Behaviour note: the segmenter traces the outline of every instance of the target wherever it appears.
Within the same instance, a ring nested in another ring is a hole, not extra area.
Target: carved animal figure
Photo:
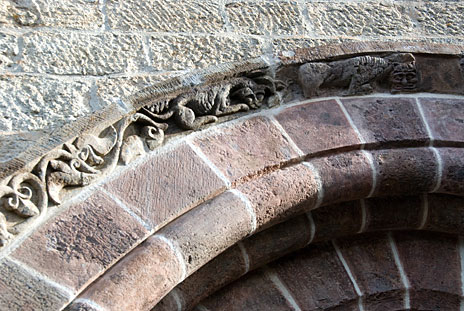
[[[410,63],[396,63],[393,65],[393,69],[390,76],[391,86],[391,93],[404,92],[410,92],[416,89],[418,81],[417,71],[416,66],[414,61]]]
[[[338,88],[347,89],[344,95],[366,94],[373,91],[373,83],[380,79],[388,76],[392,69],[394,63],[405,61],[410,62],[414,60],[413,54],[405,53],[398,53],[386,57],[364,56],[359,56],[345,60],[335,61],[326,63],[320,62],[303,64],[299,69],[299,81],[305,96],[310,97],[321,95],[324,89]]]
[[[264,83],[257,83],[252,78],[234,78],[222,83],[214,84],[205,88],[197,89],[184,93],[169,101],[163,101],[145,109],[146,114],[156,120],[167,120],[174,116],[176,124],[185,129],[196,129],[202,125],[218,121],[217,117],[251,109],[257,109],[263,104],[266,93],[271,93],[275,92],[275,87],[271,78],[265,77],[260,77],[259,81]]]

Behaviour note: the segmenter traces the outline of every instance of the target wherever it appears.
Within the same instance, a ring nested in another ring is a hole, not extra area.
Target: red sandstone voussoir
[[[102,192],[97,191],[81,202],[74,203],[65,211],[47,222],[30,236],[12,253],[13,257],[27,264],[56,282],[78,291],[118,260],[127,252],[142,241],[148,233],[142,225],[125,211],[114,201]]]
[[[367,144],[371,144],[408,145],[424,146],[430,139],[425,126],[421,118],[415,99],[394,97],[396,98],[368,97],[369,98],[342,99],[342,102],[362,136]]]
[[[307,155],[343,148],[357,146],[360,142],[355,131],[351,126],[347,118],[340,107],[335,100],[313,102],[288,108],[276,116],[276,118],[288,134],[300,149]]]
[[[402,283],[400,273],[395,263],[394,257],[386,234],[372,234],[351,237],[337,240],[337,244],[362,294],[366,297],[363,303],[365,310],[401,310],[404,304],[403,297],[404,287]]]
[[[28,270],[24,269],[23,265],[15,263],[7,258],[0,260],[0,310],[17,311],[55,310],[62,308],[71,298],[67,293],[36,276],[31,274]]]
[[[371,151],[376,172],[377,178],[377,184],[374,196],[411,195],[430,192],[436,185],[438,177],[438,165],[437,160],[433,152],[430,148],[406,148],[402,149],[395,149],[375,150]]]
[[[93,300],[99,305],[108,310],[116,311],[137,310],[149,310],[179,282],[182,280],[183,269],[182,267],[183,263],[179,262],[174,250],[165,241],[154,236],[152,236],[136,248],[127,256],[123,260],[119,262],[88,288],[80,297],[81,298]]]
[[[360,201],[350,201],[328,206],[324,206],[310,212],[313,219],[315,227],[315,234],[313,242],[326,241],[336,238],[356,234],[361,229],[362,219],[362,213]]]
[[[438,195],[432,194],[434,195],[428,195],[428,218],[424,230],[435,231],[455,234],[464,235],[464,198],[456,196]]]
[[[327,309],[344,304],[347,310],[351,310],[349,307],[354,299],[352,307],[357,306],[357,295],[348,275],[345,270],[334,249],[330,243],[320,243],[295,253],[289,257],[282,263],[278,261],[270,265],[274,270],[288,290],[291,292],[296,302],[302,310],[312,310]]]
[[[438,145],[445,143],[464,143],[464,99],[426,98],[420,98],[419,100],[423,108],[425,118],[428,124],[435,142],[433,144]]]
[[[311,234],[311,226],[306,215],[301,215],[260,232],[246,239],[242,242],[249,259],[250,269],[256,269],[266,264],[275,259],[302,248],[310,242]]]
[[[283,295],[276,286],[261,269],[244,277],[243,281],[238,283],[234,283],[224,289],[219,291],[201,303],[207,310],[214,311],[226,310],[229,311],[257,311],[268,310],[283,311],[285,310],[290,311],[295,310],[287,299]]]
[[[278,170],[246,183],[240,185],[236,188],[248,197],[250,201],[257,218],[257,229],[260,230],[314,208],[317,200],[318,190],[317,184],[313,173],[308,166],[301,164]]]
[[[322,183],[323,193],[323,205],[333,204],[342,201],[349,201],[363,198],[368,196],[372,189],[373,185],[373,171],[368,159],[364,153],[360,151],[354,151],[352,152],[332,155],[325,157],[317,158],[309,161],[315,168],[319,175]]]
[[[442,168],[441,185],[437,192],[456,195],[464,196],[464,148],[437,148],[442,162]]]
[[[187,214],[180,217],[161,230],[157,233],[174,242],[179,248],[181,254],[186,264],[187,274],[189,275],[228,248],[252,232],[253,228],[254,220],[244,201],[233,192],[228,191],[209,201],[202,204],[191,211]]]
[[[138,215],[154,227],[160,227],[176,217],[184,213],[191,208],[205,201],[225,189],[225,184],[188,145],[183,144],[166,153],[150,155],[148,160],[124,172],[104,185],[105,189],[116,196]]]
[[[461,267],[458,246],[458,242],[456,237],[442,234],[423,232],[397,232],[393,233],[396,243],[400,258],[411,287],[411,308],[420,310],[429,309],[432,304],[438,303],[443,310],[452,310],[458,306],[460,302],[461,288]]]
[[[391,197],[373,198],[365,200],[365,204],[367,217],[366,222],[366,231],[396,230],[417,229],[421,224],[424,212],[423,207],[423,199],[419,196],[404,196],[402,197]]]
[[[278,128],[268,119],[264,117],[254,117],[244,121],[222,128],[217,132],[211,132],[195,139],[193,143],[198,146],[223,174],[233,182],[237,180],[257,173],[270,167],[278,166],[299,156],[295,150],[294,150]]]

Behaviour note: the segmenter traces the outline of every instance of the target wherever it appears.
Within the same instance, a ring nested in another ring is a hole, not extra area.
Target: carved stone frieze
[[[413,91],[417,83],[417,73],[415,69],[415,59],[413,55],[409,53],[398,53],[383,57],[366,55],[343,60],[328,62],[312,62],[301,65],[299,69],[298,78],[304,94],[307,97],[311,97],[330,94],[334,92],[342,92],[343,95],[354,95],[367,94],[373,92],[378,84],[387,82],[392,92],[409,91]]]
[[[3,246],[30,223],[46,212],[50,204],[60,204],[69,190],[85,186],[113,170],[118,163],[124,165],[148,151],[162,145],[167,127],[174,126],[181,130],[195,130],[207,123],[215,122],[222,116],[258,108],[265,104],[274,105],[279,103],[278,91],[283,85],[275,80],[263,70],[249,72],[243,76],[231,78],[204,86],[194,88],[173,98],[164,99],[148,106],[108,127],[99,133],[87,134],[66,143],[45,155],[30,172],[14,175],[0,182],[0,246]]]

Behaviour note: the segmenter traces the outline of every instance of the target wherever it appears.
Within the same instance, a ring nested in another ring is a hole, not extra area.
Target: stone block
[[[283,1],[261,2],[246,2],[232,1],[225,4],[227,16],[234,32],[251,34],[256,35],[283,35],[300,34],[304,33],[304,28],[302,15],[297,1]]]
[[[145,162],[126,170],[117,177],[106,183],[103,187],[122,201],[139,216],[153,226],[158,228],[175,218],[224,190],[225,184],[194,152],[188,145],[182,145],[174,149],[164,153],[149,156]]]
[[[53,78],[37,77],[22,75],[0,75],[0,118],[3,120],[0,123],[0,132],[32,131],[47,128],[59,127],[90,113],[90,92],[91,86],[90,82],[78,80],[71,81]]]
[[[112,199],[101,193],[97,192],[85,200],[74,204],[65,212],[58,215],[36,231],[13,252],[12,256],[25,263],[52,279],[77,291],[83,288],[141,241],[148,234],[144,227],[122,209]]]
[[[258,230],[265,228],[299,214],[303,212],[311,210],[316,204],[318,192],[317,184],[312,171],[306,165],[300,164],[273,172],[251,181],[240,185],[237,189],[246,195],[250,201],[256,215]]]
[[[460,148],[438,148],[443,167],[441,185],[437,192],[463,196],[464,194],[464,149]]]
[[[164,241],[152,236],[136,248],[127,256],[88,288],[81,294],[81,298],[93,300],[99,305],[106,310],[122,311],[131,310],[150,310],[165,295],[177,284],[181,281],[182,275],[182,263],[179,262],[174,252]]]
[[[419,80],[417,86],[417,92],[441,93],[444,94],[464,94],[464,76],[460,65],[460,61],[459,57],[451,56],[447,57],[442,55],[438,56],[428,55],[415,55],[417,72],[419,73]],[[445,102],[448,100],[444,99],[442,100]]]
[[[48,310],[60,310],[70,300],[69,293],[65,293],[60,289],[32,274],[16,263],[7,259],[3,259],[0,263],[0,290],[2,294],[0,296],[0,310],[23,311]],[[37,259],[35,253],[33,259]]]
[[[426,225],[423,229],[430,231],[435,231],[453,234],[458,234],[462,236],[464,233],[464,198],[456,196],[440,195],[430,194],[432,195],[428,195],[428,216]]]
[[[137,72],[142,69],[147,65],[147,61],[142,45],[142,36],[135,34],[116,34],[108,33],[98,34],[72,33],[63,33],[46,32],[42,33],[31,33],[24,36],[24,47],[22,63],[22,67],[25,72],[34,72],[55,74],[62,75],[94,75],[98,76],[103,75],[120,73]]]
[[[415,9],[417,13],[417,20],[423,32],[428,35],[443,36],[460,36],[464,35],[464,23],[462,17],[464,13],[464,6],[460,1],[454,2],[436,1],[438,2],[427,2],[419,5],[415,5]]]
[[[222,63],[238,61],[260,56],[264,53],[265,43],[260,39],[252,38],[241,36],[224,36],[202,35],[158,35],[156,36],[151,36],[149,40],[152,55],[151,60],[151,65],[154,70],[177,70],[201,68]]]
[[[360,142],[354,130],[338,104],[335,100],[329,100],[327,101],[313,102],[288,108],[282,111],[276,118],[295,143],[305,154],[309,155],[345,147],[351,147],[359,144]]]
[[[116,0],[108,0],[107,5],[108,23],[111,28],[125,30],[140,30],[152,32],[177,32],[200,33],[210,33],[223,31],[224,22],[220,14],[220,10],[218,2],[209,0],[204,1],[190,0],[181,2],[173,0],[164,1],[158,0],[141,1],[135,0],[124,1]]]
[[[229,180],[234,181],[240,178],[246,178],[270,167],[276,166],[298,156],[297,152],[292,148],[290,144],[277,127],[266,118],[262,117],[254,117],[223,128],[216,132],[210,132],[195,139],[193,143],[198,146]]]
[[[0,32],[0,70],[14,70],[17,65],[16,57],[18,56],[19,52],[18,36],[10,34]]]
[[[408,146],[415,145],[424,145],[429,139],[425,126],[421,118],[416,104],[414,99],[404,98],[383,98],[369,97],[371,98],[347,99],[341,100],[367,144],[386,143],[395,145],[407,144]]]
[[[47,27],[94,30],[102,27],[104,20],[103,15],[100,9],[102,0],[50,0],[23,1],[1,0],[0,5],[3,9],[0,8],[0,25],[8,27]]]
[[[395,36],[408,35],[414,32],[415,28],[414,21],[411,17],[411,13],[409,8],[409,4],[405,4],[394,2],[381,2],[383,3],[369,1],[361,2],[338,2],[308,2],[307,7],[309,18],[313,25],[315,32],[321,35],[334,36],[370,36],[378,38],[380,36]]]
[[[180,217],[158,232],[178,246],[187,266],[187,274],[189,275],[228,248],[252,232],[252,227],[253,219],[244,202],[235,194],[231,192],[225,192],[217,197],[195,208],[185,215]]]

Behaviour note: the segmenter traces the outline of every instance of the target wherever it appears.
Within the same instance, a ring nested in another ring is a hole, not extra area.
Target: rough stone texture
[[[411,12],[407,7],[400,4],[370,1],[368,2],[352,2],[346,3],[338,2],[311,2],[307,3],[308,14],[314,28],[315,32],[321,35],[344,36],[395,36],[406,35],[415,31],[414,22],[411,17]]]
[[[282,134],[279,129],[266,118],[260,117],[255,117],[221,129],[218,133],[212,133],[195,139],[194,142],[221,171],[228,178],[232,181],[255,174],[259,171],[266,169],[270,167],[277,166],[297,156],[296,152]]]
[[[18,130],[29,131],[45,128],[57,127],[90,113],[91,109],[89,105],[90,101],[90,90],[91,86],[89,82],[76,80],[64,81],[60,79],[52,78],[44,78],[28,76],[22,76],[0,75],[0,119],[0,132],[6,132]]]
[[[14,69],[15,61],[15,57],[17,57],[19,53],[18,37],[14,35],[9,34],[0,32],[0,70],[10,70]]]
[[[455,195],[464,196],[464,149],[460,148],[440,148],[439,152],[443,165],[441,185],[438,192],[442,193],[446,193]]]
[[[318,191],[316,181],[312,172],[308,167],[302,164],[300,164],[274,172],[239,186],[238,189],[248,197],[255,212],[257,220],[257,228],[262,229],[271,225],[289,218],[303,212],[314,208],[317,199]]]
[[[439,145],[443,142],[464,142],[464,100],[455,99],[421,98],[420,102],[423,108],[424,114],[431,131],[431,133],[435,141],[434,144]]]
[[[315,225],[315,231],[314,242],[323,241],[327,241],[336,238],[356,234],[361,229],[362,219],[362,213],[360,201],[352,201],[321,207],[310,212]]]
[[[268,229],[258,233],[243,241],[243,245],[249,258],[250,269],[254,269],[270,262],[275,259],[299,249],[302,248],[310,242],[311,234],[311,226],[306,215],[302,215],[291,219],[288,221],[278,224]]]
[[[225,188],[224,182],[198,157],[191,148],[184,144],[168,152],[156,155],[151,155],[149,159],[135,167],[126,170],[120,175],[104,185],[107,190],[116,196],[138,215],[154,227],[158,228],[197,205],[212,197]]]
[[[104,271],[123,255],[142,240],[148,234],[144,227],[124,211],[112,199],[101,193],[97,192],[84,201],[70,206],[68,211],[47,222],[46,224],[36,231],[13,252],[12,256],[28,264],[57,282],[72,288],[77,291],[85,286],[99,274]]]
[[[24,45],[23,58],[21,66],[25,72],[36,72],[63,75],[99,75],[123,73],[142,70],[147,64],[147,60],[142,47],[142,36],[134,34],[112,34],[106,33],[94,35],[90,34],[71,33],[65,34],[48,32],[46,33],[31,33],[24,36]]]
[[[368,196],[373,186],[373,171],[365,154],[359,151],[336,154],[318,158],[311,160],[310,163],[314,166],[320,177],[323,190],[323,204],[328,204],[343,201],[347,201],[361,199]]]
[[[420,73],[416,91],[421,92],[444,93],[453,94],[464,94],[464,76],[460,65],[460,61],[459,57],[441,57],[422,55],[416,55],[416,65],[417,71]],[[448,102],[445,98],[443,102]]]
[[[316,247],[310,247],[296,253],[282,263],[277,262],[271,265],[291,293],[302,310],[306,310],[329,309],[341,304],[347,304],[357,297],[352,284],[342,264],[338,258],[333,248],[330,244],[320,244]],[[345,310],[351,310],[347,305]],[[357,300],[352,304],[357,305]]]
[[[214,311],[224,310],[233,311],[261,311],[265,310],[286,311],[290,311],[295,310],[275,285],[261,270],[246,276],[244,281],[237,284],[232,284],[201,303],[207,310]]]
[[[378,235],[358,236],[340,240],[337,244],[360,290],[367,298],[363,303],[365,310],[400,310],[404,307],[403,296],[404,287],[402,283],[400,273],[396,265],[386,234],[380,234]]]
[[[458,1],[456,2],[450,2],[439,1],[435,2],[428,2],[419,4],[414,6],[417,11],[417,20],[425,33],[431,35],[454,36],[461,36],[464,34],[463,30],[464,24],[462,18],[464,11],[464,5]]]
[[[426,225],[424,228],[426,230],[457,234],[462,235],[464,234],[464,201],[462,197],[441,195],[428,195],[428,217]]]
[[[411,144],[424,145],[429,139],[425,126],[422,121],[414,99],[398,98],[382,98],[370,97],[372,98],[348,99],[341,100],[367,144],[374,144],[387,142],[393,145],[408,144],[409,147]]]
[[[245,33],[257,35],[276,34],[280,35],[293,34],[302,34],[304,30],[303,20],[301,12],[297,2],[293,1],[286,1],[260,2],[255,3],[251,2],[234,2],[226,3],[226,12],[233,31],[239,33]]]
[[[225,192],[219,196],[197,207],[185,215],[178,218],[168,226],[159,231],[159,233],[174,242],[179,248],[187,267],[188,276],[207,262],[252,232],[252,217],[246,207],[245,203],[235,194],[231,192]]]
[[[285,109],[283,112],[276,116],[276,118],[292,139],[303,152],[310,155],[320,152],[347,147],[351,147],[359,144],[359,140],[353,128],[352,128],[340,107],[335,100],[314,102]]]
[[[78,301],[80,302],[74,302],[70,305],[69,305],[63,310],[66,311],[100,311],[94,307],[94,306],[87,303],[88,302],[84,302]]]
[[[221,63],[237,61],[262,55],[264,51],[264,41],[260,39],[250,38],[249,37],[200,35],[179,35],[167,35],[151,36],[149,40],[151,51],[151,65],[154,70],[178,70],[194,68],[200,68]]]
[[[365,200],[366,207],[367,211],[366,228],[367,231],[374,231],[398,229],[417,229],[421,224],[423,213],[423,200],[418,196],[412,196],[410,197],[397,197],[375,198]]]
[[[373,159],[377,174],[377,185],[374,196],[407,195],[412,195],[420,193],[426,193],[432,190],[437,182],[437,161],[432,150],[423,148],[413,148],[409,149],[392,149],[372,151]]]
[[[148,239],[140,245],[121,261],[89,287],[81,296],[81,298],[93,300],[99,305],[108,310],[120,311],[133,310],[149,310],[168,292],[181,280],[182,274],[181,264],[178,260],[172,249],[164,242],[154,236]]]
[[[451,310],[460,304],[461,286],[460,278],[455,276],[460,275],[461,269],[457,238],[453,236],[425,233],[427,232],[414,232],[412,233],[395,233],[394,236],[397,246],[400,258],[411,287],[411,308],[422,310],[438,305],[444,310]]]
[[[0,5],[4,7],[0,11],[0,26],[13,27],[50,27],[80,29],[98,29],[102,27],[104,18],[100,8],[102,0],[47,0],[25,1],[1,0]]]
[[[133,30],[140,30],[158,32],[188,32],[203,33],[218,32],[223,30],[224,22],[220,15],[218,1],[200,1],[190,0],[181,2],[173,0],[164,1],[158,0],[139,1],[135,0],[128,1],[110,0],[107,3],[108,24],[112,29]]]
[[[71,297],[64,293],[59,289],[31,274],[15,263],[7,259],[3,259],[0,263],[0,310],[23,311],[48,310],[59,310]]]

